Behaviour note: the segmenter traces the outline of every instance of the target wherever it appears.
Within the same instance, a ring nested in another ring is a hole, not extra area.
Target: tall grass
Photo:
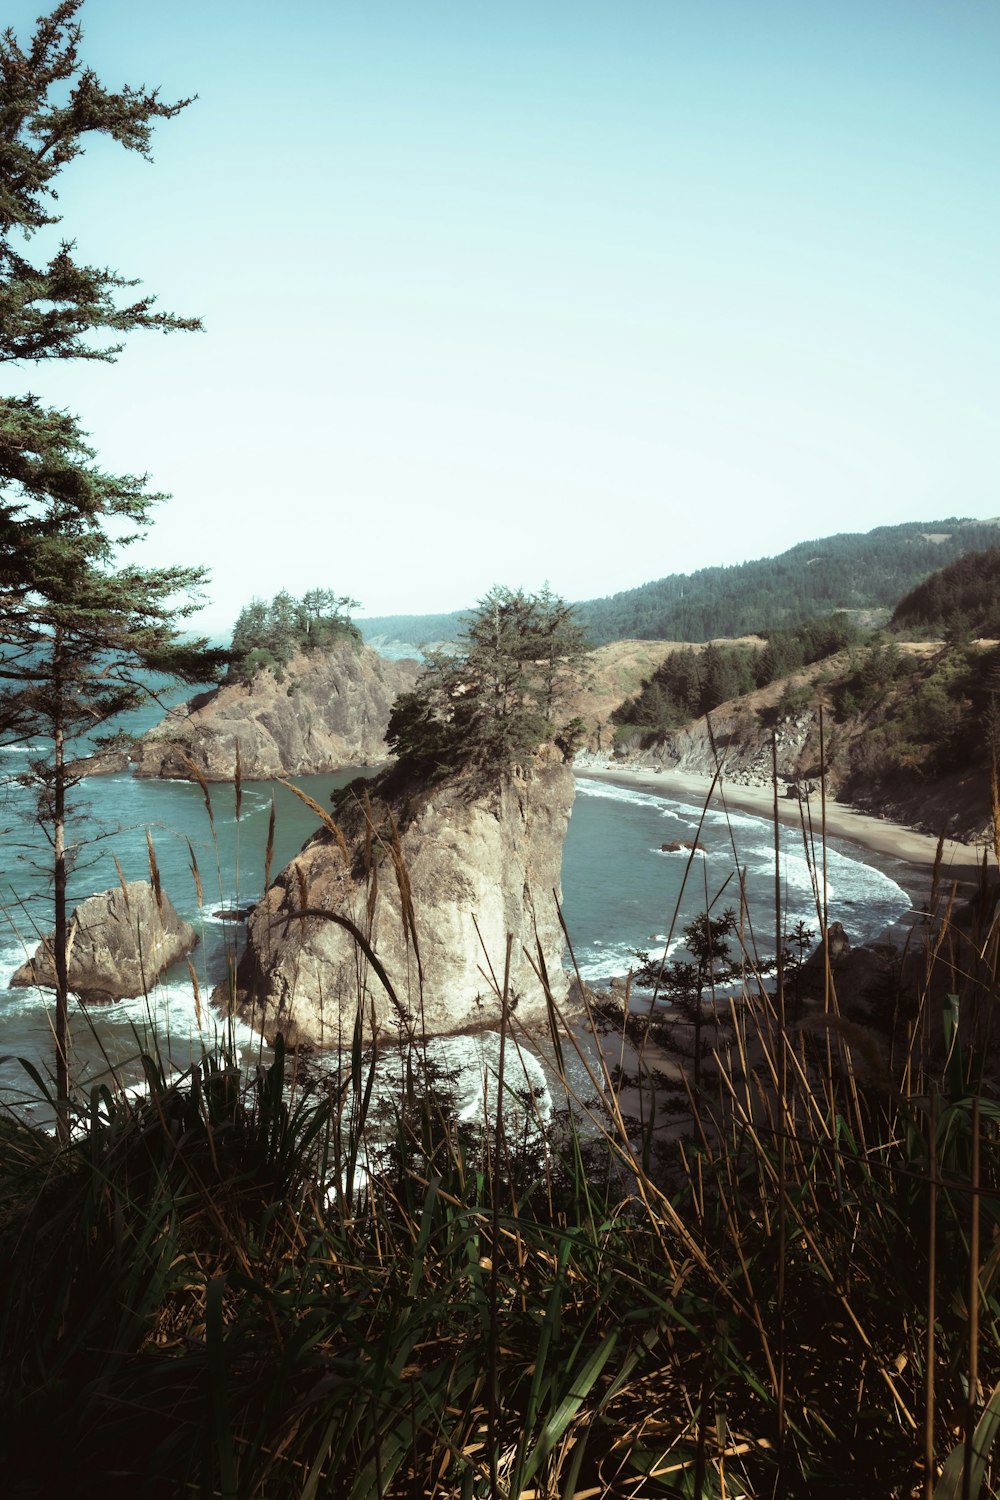
[[[938,892],[934,919],[870,997],[846,991],[827,947],[812,1000],[791,968],[773,977],[747,940],[742,991],[706,1009],[697,1089],[693,1059],[665,1051],[671,1028],[610,1010],[579,987],[589,1032],[548,991],[549,1062],[567,1097],[553,1128],[515,1130],[513,1057],[526,1043],[506,1002],[510,953],[491,956],[501,1024],[500,1062],[478,1123],[459,1125],[421,1047],[403,1049],[397,1090],[379,1108],[361,1006],[338,1073],[294,1076],[282,1045],[248,1077],[223,1045],[171,1082],[153,1051],[145,1055],[145,1098],[97,1087],[68,1146],[10,1119],[3,1122],[0,1335],[0,1469],[10,1496],[410,1497],[551,1497],[976,1496],[996,1493],[995,1431],[1000,1418],[1000,1156],[993,1028],[998,950],[991,883],[985,874],[971,913],[960,917],[953,892]],[[568,1084],[569,1061],[590,1079],[584,1096]]]

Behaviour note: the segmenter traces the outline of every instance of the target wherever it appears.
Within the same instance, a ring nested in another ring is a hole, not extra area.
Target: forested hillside
[[[621,638],[663,638],[699,641],[722,636],[735,636],[796,624],[813,616],[843,609],[892,608],[900,598],[928,575],[965,554],[997,543],[997,523],[952,519],[878,528],[868,533],[846,533],[799,544],[779,556],[729,567],[708,567],[689,575],[673,574],[633,590],[580,605],[580,615],[594,644]]]
[[[577,604],[577,614],[594,646],[618,639],[666,639],[699,641],[790,627],[812,617],[846,609],[893,608],[900,598],[935,571],[968,553],[996,546],[999,522],[955,518],[882,527],[867,533],[843,533],[799,544],[778,556],[727,567],[708,567],[689,574],[671,574],[632,590]],[[392,616],[356,621],[365,640],[421,643],[454,638],[462,617],[458,615]]]
[[[969,554],[954,561],[922,582],[899,602],[891,621],[894,629],[912,634],[945,635],[957,639],[967,636],[1000,639],[1000,547],[994,546],[985,551]]]
[[[811,620],[797,628],[772,631],[764,644],[709,644],[703,651],[689,647],[671,652],[643,684],[639,693],[624,700],[611,716],[613,724],[658,735],[715,710],[721,703],[750,693],[817,661],[857,644],[860,637],[849,616],[842,612]]]
[[[774,752],[779,785],[824,781],[828,797],[927,832],[992,845],[991,768],[1000,743],[1000,648],[987,643],[900,642],[879,635],[716,705],[711,711],[711,734],[702,706],[713,685],[705,659],[714,647],[690,656],[696,667],[694,710],[682,717],[684,653],[676,653],[616,715],[615,756],[620,761],[712,776],[721,754],[730,784],[770,785]]]

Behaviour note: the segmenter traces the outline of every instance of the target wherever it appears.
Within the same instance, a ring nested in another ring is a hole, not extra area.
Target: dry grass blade
[[[235,816],[238,824],[240,820],[242,803],[242,774],[240,741],[237,737],[235,749],[235,769],[234,773],[235,795]]]
[[[971,1128],[970,1207],[968,1313],[968,1371],[967,1375],[968,1405],[962,1495],[964,1500],[971,1500],[971,1487],[975,1460],[976,1412],[979,1395],[980,1246],[980,1225],[981,1203],[980,1191],[981,1137],[981,1102],[977,1095],[972,1102]]]
[[[119,882],[123,897],[126,913],[130,913],[130,903],[127,883],[122,868],[116,855],[113,855],[114,862]]]
[[[278,777],[277,782],[291,792],[319,818],[325,828],[332,833],[346,862],[350,860],[350,853],[343,833],[340,827],[328,812],[313,798],[288,780]]]
[[[273,793],[270,806],[266,840],[264,864],[264,890],[266,891],[269,887],[275,844],[276,811]]]
[[[937,1094],[933,1089],[930,1095],[927,1121],[928,1137],[927,1169],[928,1173],[926,1342],[925,1351],[925,1440],[924,1444],[925,1500],[931,1500],[934,1486],[935,1440],[934,1436],[936,1359],[935,1337],[937,1281]]]
[[[193,1000],[195,1009],[196,1021],[199,1031],[203,1028],[200,987],[197,973],[190,958],[187,958],[187,965],[192,985]]]
[[[163,900],[160,876],[151,832],[147,829],[146,833],[147,849],[151,883],[158,910],[162,916],[163,906]]]
[[[423,984],[423,975],[418,942],[411,884],[402,849],[398,826],[390,810],[390,850],[400,898],[400,904],[405,941],[411,943],[416,961],[419,983]]]
[[[331,922],[341,927],[350,934],[370,964],[383,986],[400,1020],[408,1026],[409,1020],[406,1008],[401,1002],[385,969],[368,939],[353,920],[341,913],[321,908],[304,906],[274,920],[272,925],[289,920],[304,920],[310,918],[317,918]]]
[[[189,866],[193,879],[197,904],[200,909],[204,905],[203,890],[199,866],[190,839],[186,839],[189,856]]]
[[[190,755],[183,748],[178,748],[178,755],[187,768],[192,778],[198,785],[202,793],[213,837],[215,833],[214,815],[207,781],[201,769]]]
[[[364,861],[364,868],[366,875],[372,873],[375,868],[373,837],[375,831],[374,818],[370,798],[367,790],[365,788],[361,804],[364,816],[363,857]]]
[[[929,910],[936,913],[940,890],[940,883],[943,864],[944,844],[945,834],[943,830],[938,838],[932,870],[931,892],[929,902]]]

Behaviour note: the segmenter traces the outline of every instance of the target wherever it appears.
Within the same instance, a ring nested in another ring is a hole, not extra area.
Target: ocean
[[[636,950],[671,954],[682,945],[684,926],[706,909],[716,918],[730,906],[739,915],[744,888],[746,942],[760,957],[775,954],[775,858],[773,822],[750,814],[698,806],[673,797],[580,775],[564,854],[563,905],[578,970],[584,979],[596,982],[634,967]],[[855,844],[828,837],[825,862],[826,920],[841,922],[853,943],[870,941],[903,920],[911,907],[910,898],[888,872],[864,863]],[[818,941],[824,860],[818,841],[811,847],[800,828],[781,825],[779,835],[781,932],[788,935],[801,923]],[[698,844],[699,851],[663,849],[673,843]]]
[[[163,887],[180,914],[196,925],[202,939],[193,956],[202,1003],[197,1004],[186,963],[172,969],[147,997],[82,1011],[74,1005],[72,1073],[82,1091],[107,1072],[108,1059],[129,1079],[140,1079],[139,1055],[155,1039],[162,1057],[175,1071],[187,1067],[222,1024],[205,1003],[241,942],[242,928],[218,914],[262,895],[267,827],[273,798],[276,816],[275,875],[316,829],[316,816],[285,788],[273,783],[244,783],[238,820],[233,785],[210,788],[211,819],[201,789],[192,783],[140,780],[127,774],[88,779],[73,793],[71,903],[118,883],[118,865],[127,880],[149,877],[147,831],[151,835]],[[740,907],[740,875],[743,871],[749,929],[761,955],[774,952],[774,853],[772,824],[746,814],[702,810],[674,798],[581,776],[563,855],[563,911],[573,950],[565,961],[591,982],[607,980],[634,965],[636,951],[676,953],[686,924],[701,911]],[[52,924],[44,833],[33,822],[33,794],[15,779],[32,747],[23,744],[0,754],[0,1099],[41,1120],[49,1115],[20,1060],[25,1058],[45,1076],[52,1072],[51,992],[5,988],[7,979]],[[911,901],[890,875],[863,862],[851,845],[828,841],[826,895],[829,919],[842,922],[853,942],[873,938],[905,917]],[[800,830],[782,828],[780,863],[784,931],[800,923],[818,932],[816,861],[808,855]],[[357,772],[348,770],[335,775],[296,778],[296,784],[322,805]],[[481,1070],[485,1043],[450,1046],[457,1066]],[[236,1036],[248,1061],[261,1052],[261,1039],[240,1025]],[[664,852],[662,844],[684,840],[701,844],[702,852]],[[155,704],[134,723],[137,733],[163,714]]]

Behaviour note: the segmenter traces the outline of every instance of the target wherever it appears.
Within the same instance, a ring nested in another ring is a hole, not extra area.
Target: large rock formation
[[[509,984],[518,1020],[537,1019],[547,1013],[543,989],[526,952],[536,961],[539,945],[556,1000],[568,993],[562,962],[564,940],[557,911],[563,843],[574,793],[572,770],[542,753],[528,774],[489,794],[474,797],[460,780],[440,784],[428,790],[393,792],[391,776],[368,783],[369,804],[353,799],[337,813],[341,835],[322,829],[283,871],[254,912],[236,979],[237,1011],[270,1039],[280,1030],[289,1040],[323,1046],[350,1045],[359,1000],[363,1002],[366,1029],[434,1035],[498,1023],[508,933],[513,935]],[[353,924],[366,937],[394,991],[395,1002],[351,930],[324,915],[294,918],[302,910],[330,913]],[[226,1004],[227,994],[219,989],[215,1003]]]
[[[69,989],[91,1003],[137,996],[146,992],[165,969],[190,953],[199,940],[194,928],[178,916],[167,896],[161,893],[159,903],[149,881],[136,881],[92,896],[76,907],[69,922]],[[56,980],[52,953],[54,936],[50,934],[26,963],[20,966],[9,981],[10,987],[40,986],[54,988]]]
[[[328,772],[350,765],[370,764],[386,758],[384,735],[394,697],[412,687],[420,668],[415,661],[388,661],[355,641],[342,640],[323,650],[295,656],[285,668],[261,670],[249,685],[229,682],[170,711],[164,720],[144,737],[134,754],[137,776],[184,779],[192,774],[184,756],[190,757],[208,781],[233,779],[237,747],[239,743],[242,776],[248,780]]]

